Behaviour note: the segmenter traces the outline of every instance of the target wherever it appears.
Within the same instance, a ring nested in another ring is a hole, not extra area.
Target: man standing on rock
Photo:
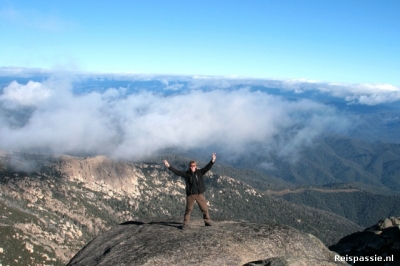
[[[216,153],[213,153],[211,161],[203,168],[197,170],[197,165],[196,161],[190,161],[189,165],[189,169],[186,171],[182,171],[178,170],[170,165],[166,159],[164,162],[165,166],[171,171],[177,175],[185,178],[186,184],[186,206],[183,224],[182,229],[185,229],[188,225],[190,218],[191,211],[193,210],[194,203],[197,202],[203,215],[205,226],[211,226],[208,210],[207,202],[203,194],[205,191],[204,179],[204,175],[210,170],[214,163],[216,159]]]

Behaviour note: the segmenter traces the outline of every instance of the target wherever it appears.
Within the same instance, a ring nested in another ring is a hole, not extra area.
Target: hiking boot
[[[187,230],[188,229],[188,225],[183,225],[179,228],[182,230]]]

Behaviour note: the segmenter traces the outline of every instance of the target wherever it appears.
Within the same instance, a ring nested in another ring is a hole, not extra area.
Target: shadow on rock
[[[182,225],[182,223],[176,222],[165,221],[153,222],[149,222],[135,221],[128,221],[118,224],[121,225],[138,225],[138,226],[146,224],[160,225],[164,226],[168,226],[176,228],[181,229]]]

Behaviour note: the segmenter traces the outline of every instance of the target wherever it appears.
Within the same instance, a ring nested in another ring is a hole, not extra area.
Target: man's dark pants
[[[186,207],[183,225],[187,226],[190,220],[190,215],[193,208],[195,201],[199,206],[201,211],[202,211],[205,224],[209,224],[210,220],[208,209],[207,202],[203,194],[194,194],[187,196]]]

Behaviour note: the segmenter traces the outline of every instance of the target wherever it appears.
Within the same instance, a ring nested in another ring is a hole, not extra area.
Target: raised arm
[[[213,165],[216,159],[216,153],[213,153],[212,156],[211,160],[205,167],[201,169],[201,172],[203,175],[209,171]]]
[[[180,171],[170,165],[167,160],[164,160],[164,165],[171,171],[175,174],[179,176],[184,177],[186,173],[185,171]]]

